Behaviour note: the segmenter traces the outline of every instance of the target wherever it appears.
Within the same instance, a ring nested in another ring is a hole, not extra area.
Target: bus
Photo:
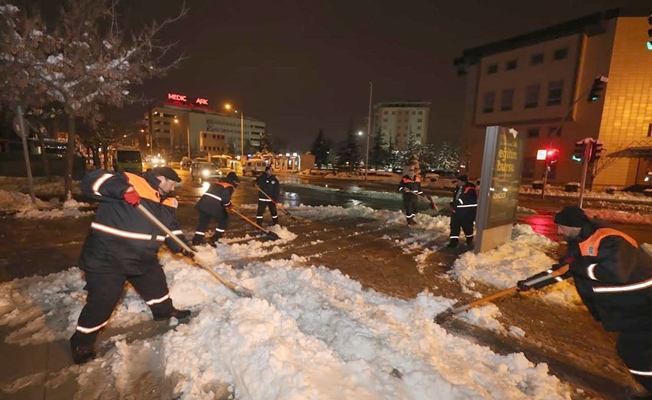
[[[113,152],[113,167],[114,171],[119,172],[127,171],[130,172],[142,172],[143,170],[142,156],[140,150],[135,148],[116,148]]]

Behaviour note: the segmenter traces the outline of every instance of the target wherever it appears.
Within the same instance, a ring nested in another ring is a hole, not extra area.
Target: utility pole
[[[369,98],[368,118],[367,125],[367,141],[366,145],[365,168],[365,176],[364,180],[367,181],[367,177],[369,168],[369,151],[371,131],[372,106],[373,84],[370,80],[369,85],[370,85]]]
[[[584,194],[586,183],[586,179],[588,171],[588,166],[591,161],[593,148],[593,143],[596,141],[592,138],[583,138],[584,146],[583,159],[581,181],[580,190],[579,207],[581,208],[583,204]]]
[[[188,123],[186,128],[187,132],[187,149],[188,157],[191,158],[191,149],[190,138],[189,121],[190,120],[188,117]]]
[[[243,163],[245,159],[244,156],[244,116],[242,110],[240,111],[241,127],[241,162]]]

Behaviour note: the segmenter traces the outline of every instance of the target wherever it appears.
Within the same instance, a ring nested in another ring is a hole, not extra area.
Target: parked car
[[[187,157],[183,157],[180,163],[180,168],[183,169],[190,169],[191,163],[192,165],[192,161],[189,157],[185,156]]]
[[[267,164],[265,160],[259,159],[252,159],[245,162],[243,169],[243,175],[251,174],[251,176],[255,176],[265,171]]]
[[[167,165],[167,162],[164,157],[159,154],[155,155],[149,155],[145,157],[144,163],[146,164],[147,168],[151,168],[162,167]]]
[[[190,175],[192,180],[207,181],[213,179],[221,178],[223,173],[220,168],[216,165],[208,162],[201,161],[197,162],[192,163],[190,167]]]

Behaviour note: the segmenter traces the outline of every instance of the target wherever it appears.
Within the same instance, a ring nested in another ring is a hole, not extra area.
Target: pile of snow
[[[461,399],[501,398],[520,399],[570,399],[570,389],[550,373],[546,364],[533,364],[521,353],[501,355],[471,341],[451,334],[432,322],[433,316],[449,307],[454,301],[424,293],[411,300],[401,300],[363,289],[359,283],[340,273],[297,256],[263,262],[251,260],[241,269],[232,269],[226,254],[203,245],[199,254],[223,277],[253,290],[257,294],[251,299],[237,297],[202,269],[189,265],[187,259],[167,253],[162,259],[175,307],[193,309],[197,314],[190,322],[164,334],[162,339],[147,339],[126,344],[121,336],[110,339],[116,342],[116,349],[79,368],[79,382],[89,381],[98,368],[103,368],[118,381],[115,389],[123,398],[131,386],[119,379],[137,379],[130,371],[149,360],[140,358],[156,346],[156,340],[163,341],[157,360],[165,364],[165,374],[173,380],[175,396],[188,399],[216,397],[216,388],[226,387],[235,398],[248,399],[288,398]],[[50,276],[19,279],[0,285],[0,324],[13,328],[7,342],[25,344],[64,339],[72,334],[85,297],[81,272],[73,268]],[[128,327],[151,318],[147,307],[130,287],[111,319],[110,327]],[[511,247],[524,254],[531,244],[526,241]],[[288,235],[276,245],[286,244],[293,239]]]

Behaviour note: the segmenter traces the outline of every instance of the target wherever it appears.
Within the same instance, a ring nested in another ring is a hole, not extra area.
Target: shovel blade
[[[435,316],[434,321],[436,323],[441,325],[442,324],[450,319],[454,314],[453,309],[449,309]]]
[[[281,239],[275,232],[269,231],[267,233],[266,231],[267,238],[273,240],[277,240]]]
[[[255,293],[251,290],[241,287],[237,287],[235,290],[235,292],[238,296],[243,297],[252,298],[254,294]]]

